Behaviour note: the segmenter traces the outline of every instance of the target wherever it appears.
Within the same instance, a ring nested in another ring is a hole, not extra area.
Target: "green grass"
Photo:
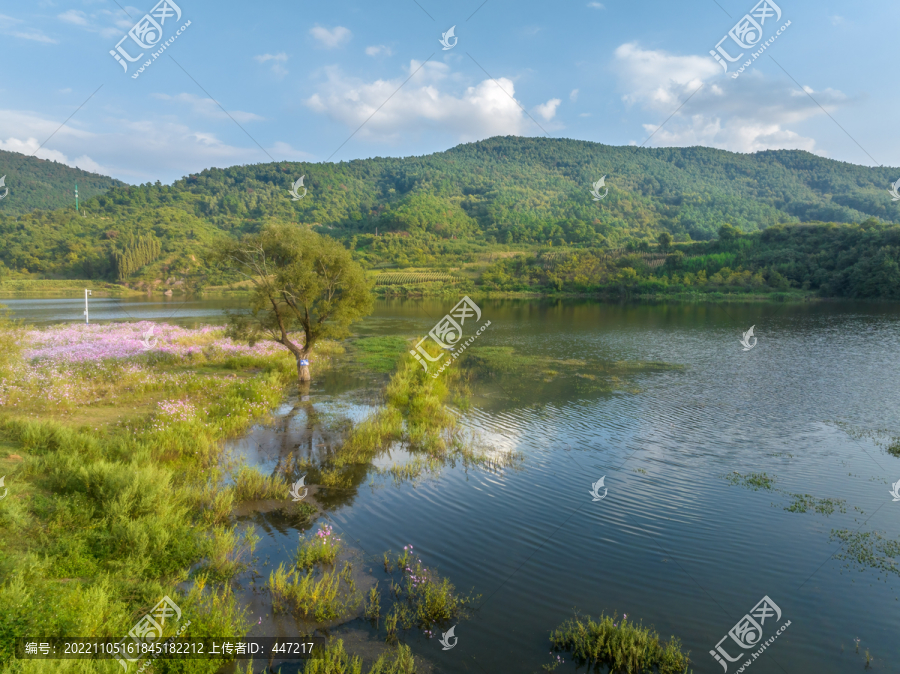
[[[308,660],[303,670],[304,674],[362,674],[363,669],[362,660],[357,656],[350,655],[345,651],[342,639],[333,639],[327,646],[325,651],[320,659]],[[399,644],[394,648],[381,654],[366,674],[414,674],[417,670],[415,660],[408,646]]]
[[[592,666],[607,666],[610,672],[634,674],[687,674],[690,661],[687,654],[682,652],[680,642],[673,636],[669,642],[661,641],[657,632],[628,620],[623,616],[622,620],[602,614],[596,623],[589,616],[582,618],[577,616],[567,621],[551,633],[550,640],[554,650],[571,652],[579,664],[587,663],[589,672]]]

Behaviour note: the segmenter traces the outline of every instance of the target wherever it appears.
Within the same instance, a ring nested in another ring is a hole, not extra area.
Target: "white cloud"
[[[365,53],[369,56],[377,56],[383,54],[387,56],[392,56],[393,52],[389,47],[382,45],[378,45],[374,46],[370,46],[365,49]]]
[[[84,26],[88,25],[87,15],[83,11],[71,9],[63,13],[59,14],[57,18],[63,21],[77,25]]]
[[[605,9],[605,6],[601,3],[600,2],[592,1],[587,4],[588,7],[598,9]]]
[[[845,20],[842,16],[836,15],[830,17],[831,19],[832,24],[836,26],[842,24]]]
[[[230,110],[227,115],[212,98],[203,98],[191,93],[181,93],[174,96],[160,93],[156,93],[151,95],[158,100],[179,102],[184,103],[190,106],[194,113],[210,118],[223,119],[228,119],[229,116],[238,122],[263,121],[265,118],[254,113],[235,110]]]
[[[73,89],[69,88],[59,89],[59,93],[66,94],[71,93]]]
[[[63,126],[36,154],[38,158],[53,160],[134,183],[161,180],[168,182],[184,175],[214,166],[220,167],[271,161],[265,153],[248,140],[246,147],[231,146],[220,140],[214,133],[192,128],[178,121],[135,120],[124,118],[101,118],[96,124],[101,131],[96,133],[80,128],[75,118]],[[39,114],[30,111],[0,110],[0,149],[16,151],[30,156],[59,126],[59,120],[42,118]],[[311,156],[283,142],[276,142],[266,149],[277,160],[309,160]]]
[[[315,94],[305,101],[309,108],[355,129],[365,122],[358,136],[372,140],[397,141],[413,133],[429,130],[444,130],[463,142],[481,139],[495,135],[524,135],[539,131],[513,98],[515,93],[514,83],[508,78],[489,79],[454,93],[446,90],[456,78],[447,64],[439,62],[422,63],[412,60],[408,72],[415,73],[404,86],[407,74],[394,79],[366,82],[344,75],[338,67],[325,68],[326,82],[322,83]]]
[[[535,108],[537,114],[541,116],[544,120],[549,121],[555,116],[557,107],[561,104],[561,100],[557,98],[553,98],[543,104],[537,105]]]
[[[330,30],[324,27],[318,25],[309,30],[310,34],[326,48],[334,48],[343,44],[349,40],[352,35],[350,30],[342,26],[337,26]]]
[[[805,137],[789,127],[823,113],[819,105],[788,80],[767,78],[758,68],[744,73],[738,81],[730,79],[712,58],[694,55],[680,56],[656,50],[644,50],[634,43],[626,43],[615,49],[616,69],[625,103],[643,109],[653,121],[642,124],[647,135],[654,134],[648,146],[682,146],[703,145],[738,152],[752,152],[768,149],[801,149],[822,154],[812,138]],[[829,111],[847,103],[848,99],[843,93],[831,89],[815,92],[807,85],[804,89]],[[660,124],[683,104],[682,108],[660,128]]]
[[[579,91],[577,88],[572,90],[569,96],[569,97],[572,102],[576,102],[578,97]]]
[[[269,61],[272,61],[272,72],[278,76],[282,77],[288,73],[287,69],[281,64],[288,60],[288,56],[283,52],[276,54],[266,54],[254,56],[254,58],[258,63],[263,64]]]

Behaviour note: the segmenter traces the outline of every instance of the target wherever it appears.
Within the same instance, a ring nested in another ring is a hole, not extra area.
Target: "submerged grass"
[[[662,674],[687,674],[690,663],[688,655],[682,652],[680,641],[673,636],[669,642],[661,641],[658,633],[640,624],[636,624],[623,616],[621,620],[602,614],[596,623],[588,616],[584,618],[577,616],[565,622],[551,634],[550,641],[555,650],[571,652],[577,661],[588,666],[597,665],[608,667],[611,674],[651,674],[655,672]]]

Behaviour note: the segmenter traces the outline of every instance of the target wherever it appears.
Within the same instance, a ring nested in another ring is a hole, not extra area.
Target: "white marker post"
[[[88,307],[88,295],[92,294],[91,290],[85,288],[85,310],[84,312],[86,324],[90,323],[89,322]]]

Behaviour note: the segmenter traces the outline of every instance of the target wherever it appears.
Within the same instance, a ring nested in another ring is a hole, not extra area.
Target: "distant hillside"
[[[53,161],[44,160],[14,152],[0,151],[0,177],[5,176],[5,187],[9,189],[9,194],[0,201],[0,215],[20,215],[35,209],[55,209],[74,204],[74,190],[77,183],[80,202],[103,193],[115,186],[125,186],[121,181],[75,168]],[[5,190],[0,189],[0,195]]]
[[[774,226],[819,221],[842,223],[900,223],[900,203],[892,203],[887,187],[900,176],[897,169],[865,167],[826,159],[801,151],[769,151],[746,155],[701,147],[653,149],[611,146],[568,139],[497,137],[421,157],[377,158],[332,164],[284,163],[209,169],[167,185],[116,186],[86,202],[87,217],[76,216],[72,206],[11,217],[5,203],[0,204],[0,263],[16,272],[68,278],[118,279],[146,285],[206,283],[216,285],[234,280],[206,267],[203,254],[215,238],[237,236],[271,221],[291,221],[343,239],[359,258],[372,265],[444,267],[472,260],[475,251],[565,246],[597,249],[654,242],[659,232],[670,231],[676,243],[714,239],[722,225],[729,224],[748,234]],[[594,202],[590,186],[605,174],[608,196]],[[293,201],[287,190],[304,175],[301,200]],[[30,165],[75,173],[72,169],[46,162]],[[11,196],[16,184],[8,178]]]

